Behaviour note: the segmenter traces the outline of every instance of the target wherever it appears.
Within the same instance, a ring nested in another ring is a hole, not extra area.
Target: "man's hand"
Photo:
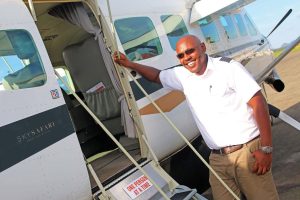
[[[118,53],[116,52],[114,52],[113,58],[116,63],[130,69],[135,71],[139,73],[140,75],[144,77],[148,80],[153,82],[160,83],[159,75],[160,71],[159,69],[149,66],[144,65],[130,61],[124,54],[120,53],[120,57],[118,57]]]
[[[269,171],[271,167],[272,159],[272,154],[266,154],[262,152],[259,150],[252,152],[252,156],[255,158],[255,162],[252,169],[252,172],[257,174],[258,175],[263,175]]]
[[[128,68],[132,63],[124,54],[119,52],[120,57],[118,57],[118,52],[114,52],[113,56],[114,60],[116,63],[125,67]]]

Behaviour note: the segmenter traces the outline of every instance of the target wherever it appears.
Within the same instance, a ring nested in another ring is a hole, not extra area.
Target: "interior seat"
[[[121,106],[118,100],[118,95],[114,88],[110,79],[103,60],[101,54],[97,41],[93,37],[89,37],[89,38],[82,42],[82,43],[71,45],[65,48],[63,52],[63,57],[66,65],[72,77],[78,88],[83,95],[88,106],[104,124],[112,134],[117,135],[123,134],[124,132],[123,126],[121,124]]]
[[[75,97],[71,98],[73,95],[69,95],[62,89],[63,96],[71,116],[73,123],[82,151],[87,158],[98,153],[110,150],[117,148],[117,146],[101,128],[98,124],[96,124],[94,120],[86,111],[81,104],[79,104]],[[119,139],[119,135],[116,136],[116,138]]]

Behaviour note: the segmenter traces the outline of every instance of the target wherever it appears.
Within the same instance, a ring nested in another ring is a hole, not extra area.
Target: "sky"
[[[267,36],[276,25],[287,12],[290,8],[294,10],[292,12],[289,16],[268,38],[271,43],[272,48],[279,48],[284,43],[288,43],[294,40],[300,36],[300,0],[257,0],[250,4],[245,7],[249,15],[256,25],[259,30],[263,35]]]

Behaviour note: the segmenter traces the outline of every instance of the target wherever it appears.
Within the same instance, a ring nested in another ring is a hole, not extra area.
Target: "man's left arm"
[[[267,104],[265,99],[260,90],[248,101],[248,105],[253,109],[253,114],[257,124],[260,133],[260,137],[261,147],[272,147],[272,142],[271,127],[270,118],[269,116]],[[272,159],[272,153],[270,152],[267,153],[260,150],[257,150],[252,154],[256,161],[253,167],[253,173],[255,173],[258,175],[262,175],[269,171],[271,167]]]

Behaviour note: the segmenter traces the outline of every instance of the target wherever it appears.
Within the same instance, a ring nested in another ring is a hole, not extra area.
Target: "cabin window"
[[[218,32],[215,24],[212,20],[211,17],[206,17],[206,18],[199,20],[198,23],[199,24],[204,36],[207,43],[215,43],[219,41],[220,40]]]
[[[233,39],[237,37],[237,33],[232,19],[230,15],[222,15],[224,16],[220,16],[220,21],[225,30],[225,33],[228,39]]]
[[[147,59],[162,54],[162,47],[158,35],[152,22],[149,17],[133,17],[131,18],[126,18],[117,20],[114,22],[116,29],[118,35],[121,43],[124,49],[125,53],[130,60],[135,61]]]
[[[234,14],[235,23],[237,24],[239,32],[241,36],[245,36],[248,35],[245,25],[242,19],[242,16],[239,14]]]
[[[176,50],[176,44],[179,39],[183,36],[188,34],[188,31],[183,20],[181,16],[177,15],[162,15],[161,18],[162,23],[168,38],[170,44],[173,50]]]
[[[253,36],[257,35],[257,31],[250,19],[246,14],[244,16],[245,22],[249,31],[252,36]]]
[[[46,80],[46,75],[39,55],[35,45],[30,35],[27,31],[23,30],[2,30],[0,33],[0,90],[14,90],[19,89],[30,88],[40,86],[45,84]]]
[[[57,80],[60,86],[67,94],[71,94],[71,90],[70,92],[69,88],[73,90],[74,92],[75,90],[75,88],[69,72],[67,69],[60,67],[58,68],[56,68],[56,70],[60,76],[63,80],[62,82],[57,76]],[[64,84],[68,84],[68,88],[66,85]]]

